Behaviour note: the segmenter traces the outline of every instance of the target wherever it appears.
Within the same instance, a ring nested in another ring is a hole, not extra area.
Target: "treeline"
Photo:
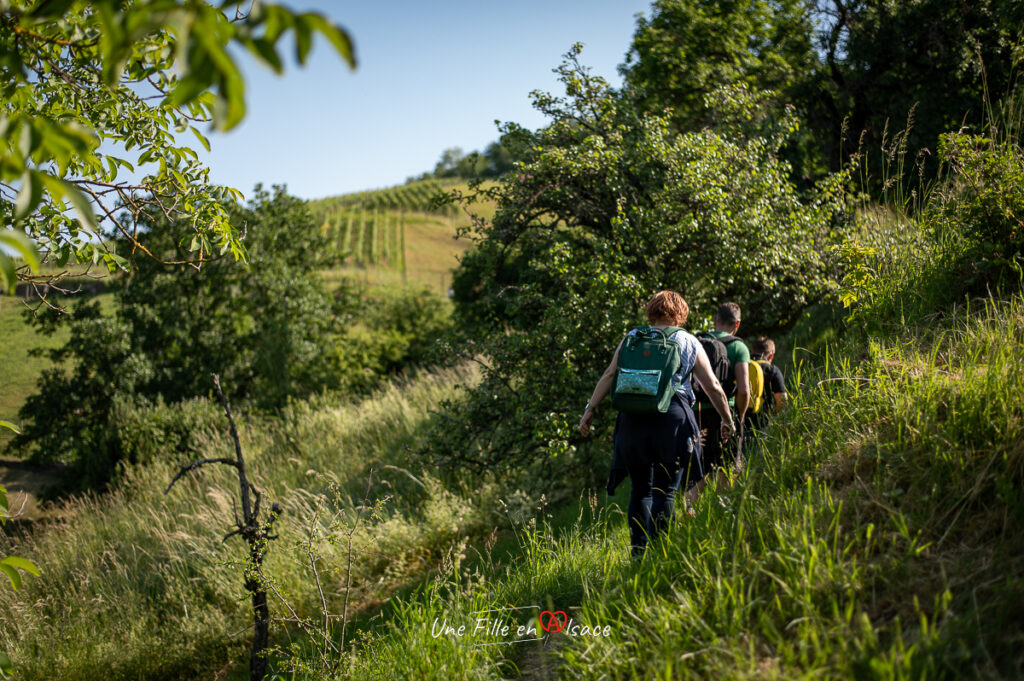
[[[465,153],[461,147],[451,147],[443,151],[433,171],[425,172],[419,176],[408,178],[407,183],[415,182],[437,178],[457,178],[469,180],[478,179],[496,179],[506,174],[513,167],[515,159],[511,151],[498,139],[487,145],[483,152],[477,151]]]
[[[784,148],[784,156],[793,163],[795,177],[808,181],[840,168],[848,155],[862,149],[872,149],[871,169],[881,180],[884,157],[895,152],[893,134],[913,123],[903,141],[910,162],[921,161],[923,172],[932,177],[938,171],[937,147],[940,134],[962,129],[984,134],[991,112],[985,104],[1007,97],[1024,60],[1024,4],[1015,0],[872,2],[861,0],[745,0],[727,3],[709,3],[690,0],[655,0],[649,16],[641,17],[622,71],[626,88],[642,109],[653,112],[666,111],[673,126],[682,132],[720,124],[704,106],[704,98],[717,87],[740,84],[773,93],[763,104],[776,116],[793,106],[802,124]]]

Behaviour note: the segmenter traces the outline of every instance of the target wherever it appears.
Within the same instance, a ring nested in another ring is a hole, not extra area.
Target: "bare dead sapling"
[[[164,491],[168,494],[176,482],[186,474],[208,464],[221,464],[234,467],[238,475],[242,518],[235,512],[235,529],[225,535],[223,540],[239,534],[247,543],[249,551],[245,573],[245,588],[251,594],[254,622],[254,633],[250,659],[250,681],[262,681],[266,674],[270,619],[265,582],[262,576],[262,566],[269,541],[277,537],[271,533],[271,528],[283,510],[274,502],[264,520],[260,518],[262,495],[248,479],[238,432],[232,414],[229,402],[223,393],[218,374],[212,374],[217,395],[225,411],[235,449],[235,458],[225,457],[199,459],[183,465]]]

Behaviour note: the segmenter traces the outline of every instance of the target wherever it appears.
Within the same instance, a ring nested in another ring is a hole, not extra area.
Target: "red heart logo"
[[[539,618],[539,622],[542,629],[549,633],[557,633],[563,629],[567,623],[567,614],[563,611],[549,611],[545,610],[540,613]],[[562,616],[560,620],[558,616]]]

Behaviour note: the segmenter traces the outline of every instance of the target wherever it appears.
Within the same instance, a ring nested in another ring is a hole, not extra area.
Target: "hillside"
[[[638,564],[628,559],[623,497],[576,484],[555,504],[489,474],[446,474],[417,456],[445,416],[432,409],[477,384],[478,374],[464,367],[398,381],[358,404],[319,399],[295,404],[279,416],[243,417],[243,444],[259,489],[285,507],[266,568],[275,590],[274,667],[299,679],[548,678],[1014,678],[1022,668],[1020,600],[1024,466],[1019,358],[1024,351],[1024,299],[1020,294],[955,302],[932,251],[905,258],[900,247],[921,237],[889,222],[871,234],[895,246],[868,256],[878,294],[853,312],[827,306],[811,309],[779,345],[792,400],[730,488],[714,488],[699,499],[694,519],[678,518]],[[166,460],[133,469],[113,494],[69,503],[59,526],[8,541],[7,547],[45,566],[45,575],[19,591],[0,590],[3,608],[14,616],[0,643],[18,661],[21,678],[185,679],[209,673],[243,679],[246,618],[239,543],[219,539],[230,524],[234,479],[218,469],[195,475],[164,496],[178,461]],[[199,400],[180,407],[212,427],[203,435],[198,456],[218,456],[228,438],[214,404]],[[335,641],[343,620],[349,628],[342,655],[320,658],[312,641],[324,613]],[[552,632],[537,631],[542,611],[556,612]],[[319,566],[322,601],[309,565]],[[593,477],[600,480],[609,463],[602,457]]]
[[[438,198],[453,190],[466,190],[465,182],[424,180],[392,187],[324,198],[310,201],[309,206],[335,244],[340,266],[327,274],[330,282],[348,276],[367,282],[415,282],[447,294],[451,281],[451,271],[458,265],[458,258],[470,245],[469,239],[455,239],[458,230],[470,227],[472,218],[452,204],[438,204]],[[484,218],[493,217],[493,204],[482,203],[474,205],[474,212]]]

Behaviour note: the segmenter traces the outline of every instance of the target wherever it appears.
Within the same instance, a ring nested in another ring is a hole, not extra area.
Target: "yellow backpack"
[[[758,361],[752,360],[748,362],[748,371],[750,390],[750,400],[748,408],[749,413],[759,414],[764,406],[764,385],[765,381],[763,369]]]

